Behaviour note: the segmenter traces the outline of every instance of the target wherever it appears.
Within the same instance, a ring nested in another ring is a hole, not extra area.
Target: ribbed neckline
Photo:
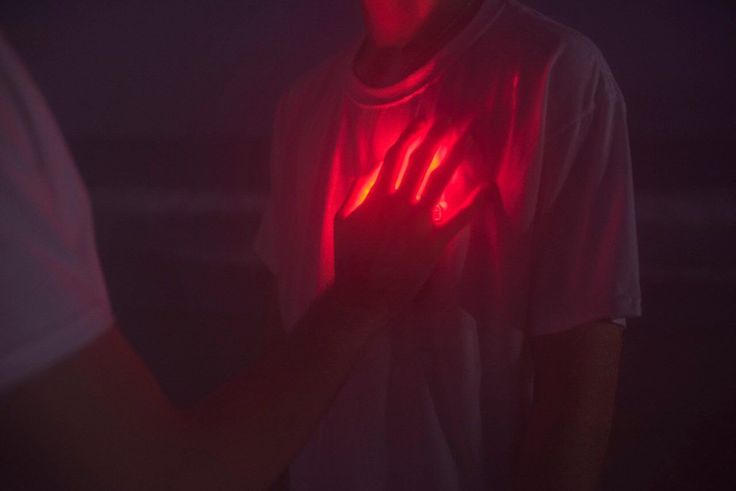
[[[364,33],[351,45],[344,59],[345,67],[347,73],[347,90],[349,95],[355,102],[365,105],[381,105],[397,103],[422,90],[454,60],[456,54],[462,52],[474,43],[481,34],[494,22],[506,5],[506,0],[485,0],[469,23],[432,57],[423,65],[397,83],[383,87],[373,87],[366,84],[354,73],[354,61],[363,42]]]

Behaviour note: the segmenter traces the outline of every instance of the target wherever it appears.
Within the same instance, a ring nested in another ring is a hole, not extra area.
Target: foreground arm
[[[534,367],[534,399],[526,432],[516,464],[515,490],[595,490],[604,458],[612,420],[621,345],[621,327],[612,323],[600,322],[578,327],[562,333],[536,337],[530,340]]]
[[[191,410],[178,411],[163,395],[150,374],[117,331],[112,330],[68,360],[60,363],[19,387],[0,402],[0,440],[5,448],[12,448],[18,465],[45,465],[66,489],[263,489],[269,486],[293,458],[330,404],[367,342],[418,292],[448,241],[469,222],[474,206],[481,201],[478,192],[470,205],[446,223],[434,223],[431,212],[464,153],[464,148],[454,152],[431,177],[421,200],[414,199],[416,188],[430,162],[440,135],[430,136],[411,163],[400,190],[391,185],[412,140],[422,127],[414,124],[389,151],[372,190],[358,193],[361,202],[349,198],[335,222],[335,283],[316,299],[284,341],[271,345],[252,369],[244,373]]]
[[[385,310],[378,305],[358,305],[330,289],[314,303],[288,340],[271,348],[254,367],[191,410],[179,411],[164,397],[145,367],[116,330],[112,330],[68,361],[53,368],[19,389],[3,405],[3,442],[19,448],[27,447],[30,452],[42,451],[44,459],[59,479],[79,487],[93,489],[225,489],[233,488],[264,489],[283,469],[302,445],[342,383],[366,341],[386,320]],[[29,455],[18,455],[20,461],[28,461]]]

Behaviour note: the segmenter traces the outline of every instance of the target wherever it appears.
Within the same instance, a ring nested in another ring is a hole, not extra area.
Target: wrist
[[[373,297],[364,297],[350,288],[346,289],[330,284],[321,294],[311,306],[303,321],[304,325],[317,326],[319,328],[303,330],[297,329],[293,332],[297,337],[304,335],[313,340],[319,339],[318,345],[340,346],[340,351],[347,353],[362,349],[371,338],[387,325],[390,318],[388,310],[382,302]]]

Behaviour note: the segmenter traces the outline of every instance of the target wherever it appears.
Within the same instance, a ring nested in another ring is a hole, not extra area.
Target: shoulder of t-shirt
[[[499,29],[503,30],[507,40],[518,47],[521,62],[539,66],[544,71],[547,87],[547,115],[551,127],[557,130],[593,113],[598,105],[602,103],[623,102],[623,98],[609,66],[599,47],[586,35],[514,0],[508,0],[506,10],[499,20],[500,24]]]
[[[502,30],[509,40],[523,49],[522,53],[529,56],[534,61],[541,61],[538,57],[545,57],[547,62],[563,61],[571,63],[578,69],[597,68],[601,65],[605,65],[605,60],[599,48],[588,36],[573,28],[557,21],[531,8],[512,0],[507,0],[507,5],[498,21],[498,25],[489,31]]]
[[[297,118],[299,114],[309,114],[323,105],[326,97],[334,96],[339,87],[340,77],[344,74],[343,65],[347,56],[347,49],[331,55],[303,73],[283,92],[279,99],[277,112],[289,116],[290,121]]]

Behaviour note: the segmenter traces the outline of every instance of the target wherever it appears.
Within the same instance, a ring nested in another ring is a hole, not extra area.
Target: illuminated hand
[[[470,137],[463,138],[448,151],[441,145],[450,128],[447,123],[434,126],[427,131],[427,122],[417,121],[408,127],[386,154],[383,163],[370,175],[356,183],[335,218],[335,286],[369,303],[377,303],[395,309],[413,299],[427,279],[446,245],[463,228],[470,222],[484,195],[485,186],[478,187],[469,195],[453,215],[446,217],[438,216],[436,208],[445,189],[457,167],[469,157],[473,143]]]

